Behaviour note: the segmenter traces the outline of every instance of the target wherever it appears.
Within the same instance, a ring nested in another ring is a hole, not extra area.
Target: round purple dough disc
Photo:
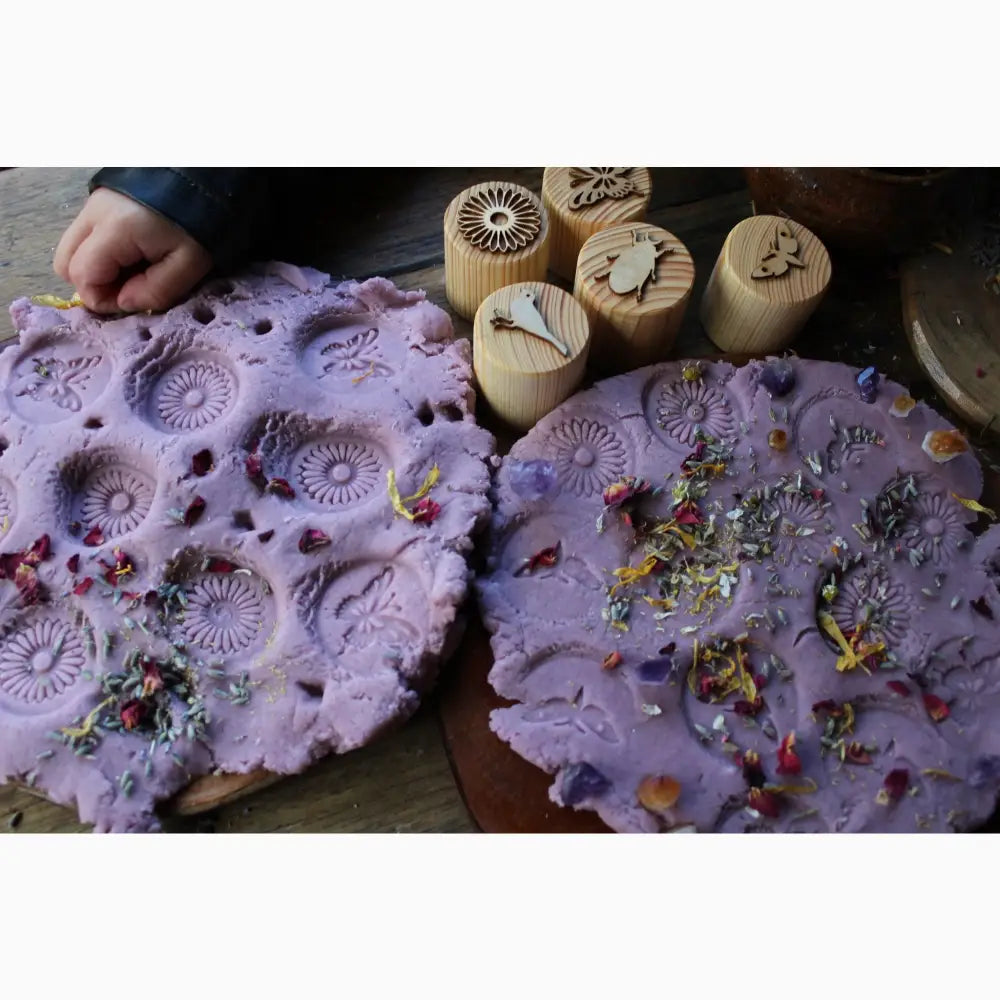
[[[454,339],[448,316],[417,292],[403,292],[384,279],[331,284],[325,274],[282,263],[204,285],[190,300],[161,315],[103,319],[82,308],[62,310],[19,299],[10,310],[21,340],[0,354],[0,380],[6,400],[0,430],[0,777],[26,781],[101,830],[155,829],[154,806],[200,774],[266,769],[293,774],[323,754],[360,747],[411,714],[435,677],[440,654],[454,638],[455,612],[466,591],[471,537],[489,517],[488,465],[495,443],[472,419],[470,345]],[[388,490],[392,472],[401,499],[414,521],[395,510]],[[51,552],[31,551],[40,537],[49,536]]]
[[[516,444],[495,477],[496,503],[485,570],[476,583],[495,658],[490,684],[513,704],[491,714],[491,729],[520,755],[553,775],[552,801],[594,811],[616,830],[938,831],[973,828],[991,815],[1000,785],[1000,535],[973,535],[977,514],[964,503],[981,497],[982,472],[971,451],[940,464],[921,448],[928,433],[950,425],[923,403],[908,409],[903,387],[882,378],[873,402],[862,400],[855,367],[797,359],[770,359],[737,369],[728,364],[665,364],[609,379],[565,402]],[[523,467],[551,462],[557,486],[542,499],[527,500],[518,486]],[[608,488],[627,476],[648,481],[644,492]]]

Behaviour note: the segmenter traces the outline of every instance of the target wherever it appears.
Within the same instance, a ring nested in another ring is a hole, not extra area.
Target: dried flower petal
[[[905,793],[909,784],[909,773],[908,769],[902,768],[890,771],[886,776],[883,783],[883,790],[886,796],[889,800],[898,801]]]
[[[71,574],[77,574],[79,567],[80,557],[78,553],[76,553],[67,560],[66,567]]]
[[[142,664],[143,677],[142,690],[142,698],[148,698],[157,692],[163,689],[165,682],[159,666],[155,660],[149,657],[144,657]]]
[[[681,786],[679,782],[667,775],[647,776],[640,783],[637,790],[637,799],[643,807],[652,812],[664,812],[674,807],[681,795]]]
[[[47,293],[32,296],[31,301],[37,305],[63,310],[83,306],[84,304],[78,293],[74,292],[73,296],[67,300],[53,294]]]
[[[705,523],[705,519],[697,505],[694,501],[685,501],[678,505],[674,512],[674,519],[678,525],[700,525]]]
[[[105,571],[103,577],[110,586],[117,587],[126,578],[135,572],[130,558],[120,547],[114,546],[112,553],[115,562],[111,565],[102,559],[98,561]]]
[[[777,773],[791,775],[800,774],[802,766],[801,760],[794,748],[796,740],[795,732],[791,731],[782,741],[777,751],[778,760]]]
[[[933,694],[924,693],[922,696],[923,702],[929,716],[935,722],[941,722],[950,716],[950,710],[947,704],[939,697]]]
[[[142,722],[146,714],[146,707],[139,699],[131,699],[122,704],[119,714],[120,719],[124,728],[129,731],[136,729]]]
[[[212,557],[208,559],[204,567],[205,571],[211,573],[232,573],[238,568],[236,564],[221,558]]]
[[[206,502],[204,498],[200,496],[196,496],[188,506],[184,513],[183,522],[185,526],[190,527],[196,524],[203,514],[206,507]]]
[[[969,447],[963,435],[956,430],[938,430],[927,432],[921,446],[923,451],[936,463],[943,464],[968,451]]]
[[[274,477],[269,480],[266,487],[266,491],[287,499],[291,499],[295,497],[295,492],[286,479]]]
[[[887,688],[894,693],[900,696],[909,696],[910,692],[910,689],[904,682],[896,680],[891,680],[886,683]]]
[[[561,541],[554,545],[538,551],[523,561],[522,565],[513,575],[518,576],[526,573],[530,575],[539,566],[549,568],[557,564],[561,550]]]
[[[24,605],[28,606],[40,603],[45,595],[45,591],[37,575],[35,568],[30,564],[22,563],[16,569],[13,577],[13,581],[21,596]]]
[[[623,659],[622,654],[616,650],[608,654],[603,660],[601,666],[603,670],[608,671],[614,670],[616,668],[621,664]]]
[[[98,547],[104,544],[105,538],[102,530],[99,526],[95,525],[87,533],[83,540],[83,544],[89,547]]]
[[[331,541],[330,537],[324,532],[318,529],[306,529],[300,537],[298,544],[298,548],[301,553],[307,554],[319,548],[329,545]]]
[[[197,476],[201,477],[209,473],[214,467],[211,451],[208,449],[203,449],[192,456],[192,473]]]
[[[257,450],[257,444],[246,458],[245,465],[245,470],[247,475],[250,480],[261,488],[263,488],[266,481],[263,472],[262,456]]]
[[[86,577],[73,588],[73,594],[77,596],[85,595],[90,589],[94,582],[93,577]]]
[[[622,479],[607,486],[601,496],[606,507],[617,507],[638,495],[649,492],[651,485],[647,480],[633,476],[624,476]]]
[[[31,566],[36,566],[50,557],[51,549],[50,537],[47,533],[35,540],[22,558],[22,562]]]
[[[997,520],[997,514],[991,509],[985,506],[973,499],[961,497],[953,492],[950,495],[966,508],[975,512],[985,514],[993,520]]]
[[[781,801],[779,796],[773,792],[755,786],[750,788],[748,794],[748,806],[764,816],[771,818],[779,818],[781,810]]]
[[[853,741],[845,747],[844,754],[844,758],[846,762],[858,765],[867,765],[872,763],[873,759],[870,754],[860,742]]]
[[[745,699],[740,699],[733,703],[733,710],[736,715],[747,717],[754,717],[760,713],[764,707],[763,699],[758,695],[752,702]]]
[[[440,513],[442,507],[430,497],[424,497],[417,503],[412,511],[413,515],[412,519],[413,523],[432,523]]]

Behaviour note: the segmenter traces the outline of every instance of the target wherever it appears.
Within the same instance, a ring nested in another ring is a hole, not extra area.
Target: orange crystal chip
[[[669,775],[647,776],[640,782],[637,792],[637,796],[641,805],[652,812],[660,812],[671,809],[678,801],[681,791],[681,784]]]
[[[916,405],[916,400],[912,397],[906,394],[901,394],[893,400],[889,411],[891,416],[900,417],[904,417],[908,415]]]
[[[788,438],[786,431],[779,428],[775,428],[768,434],[768,444],[774,450],[782,452],[786,450]]]
[[[955,430],[928,431],[922,443],[922,450],[937,463],[944,463],[969,450],[968,443],[962,434]]]

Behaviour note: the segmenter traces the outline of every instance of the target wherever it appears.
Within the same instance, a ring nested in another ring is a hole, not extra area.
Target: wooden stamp
[[[480,304],[492,292],[512,283],[529,280],[544,281],[549,260],[549,232],[547,215],[538,197],[526,188],[507,182],[486,182],[469,187],[453,199],[444,216],[445,276],[446,296],[453,309],[464,318],[472,320]]]
[[[579,253],[586,240],[595,233],[610,226],[644,219],[651,196],[650,172],[647,168],[611,167],[549,167],[544,170],[542,196],[551,228],[550,270],[569,281],[573,280]]]
[[[727,236],[702,298],[699,318],[710,338],[721,350],[745,353],[776,351],[788,346],[819,304],[826,292],[831,278],[831,262],[826,248],[812,232],[792,220],[766,214],[743,220]]]
[[[574,391],[583,377],[590,343],[589,324],[583,309],[569,294],[558,287],[540,282],[523,282],[507,286],[490,294],[476,311],[473,333],[473,364],[480,391],[498,416],[520,430],[527,430]]]
[[[669,232],[647,223],[633,223],[604,229],[589,238],[579,254],[573,294],[583,307],[590,322],[593,340],[590,355],[590,367],[605,372],[622,372],[666,359],[671,351],[689,300],[695,276],[694,261],[684,244]]]

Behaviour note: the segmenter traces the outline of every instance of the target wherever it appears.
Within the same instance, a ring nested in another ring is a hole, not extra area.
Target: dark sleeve
[[[216,268],[223,268],[244,262],[268,221],[267,215],[268,171],[254,168],[157,168],[111,167],[102,169],[90,180],[89,191],[102,187],[119,192],[152,209],[181,227],[211,254]]]

